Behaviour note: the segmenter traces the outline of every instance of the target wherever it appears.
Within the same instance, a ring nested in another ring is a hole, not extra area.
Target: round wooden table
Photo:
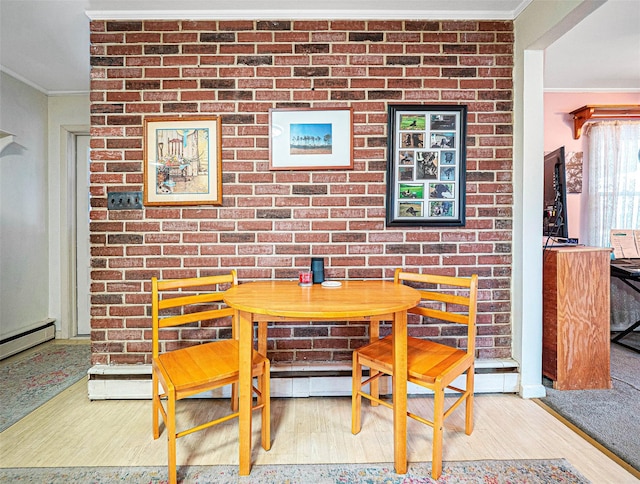
[[[420,300],[420,293],[411,287],[390,281],[374,280],[358,281],[341,281],[340,287],[324,287],[318,284],[308,287],[299,286],[296,281],[257,281],[234,286],[225,292],[224,302],[237,311],[236,318],[238,326],[239,352],[239,475],[249,475],[251,466],[251,355],[253,339],[253,323],[258,322],[331,320],[338,321],[391,321],[394,353],[394,376],[392,380],[392,389],[394,396],[394,460],[396,473],[406,474],[407,464],[406,454],[407,390],[407,310],[416,306]],[[260,343],[258,350],[266,351],[266,343]]]

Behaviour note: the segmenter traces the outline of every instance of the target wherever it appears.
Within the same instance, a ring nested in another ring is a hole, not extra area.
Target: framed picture
[[[222,155],[221,118],[217,116],[186,116],[182,117],[153,117],[144,119],[144,205],[222,205]]]
[[[353,169],[353,133],[352,108],[343,108],[303,109],[296,108],[292,109],[270,109],[270,170],[308,170]]]
[[[467,107],[463,105],[388,105],[388,148],[386,226],[465,226],[466,162],[466,127]]]

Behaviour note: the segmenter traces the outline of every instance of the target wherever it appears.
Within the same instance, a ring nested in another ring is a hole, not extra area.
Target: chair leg
[[[442,453],[444,404],[444,388],[435,390],[434,399],[433,439],[432,462],[432,479],[438,480],[442,472]]]
[[[159,405],[161,405],[159,394],[159,385],[157,377],[155,371],[152,370],[152,413],[153,411],[152,420],[152,428],[153,436],[154,440],[159,438],[160,434],[159,419],[160,410],[159,409]]]
[[[263,356],[267,357],[267,345],[268,323],[265,321],[258,321],[258,344],[257,351]]]
[[[232,383],[231,386],[231,411],[233,412],[237,412],[239,407],[238,392],[238,387],[237,383]]]
[[[166,424],[168,435],[168,470],[169,484],[177,484],[176,445],[176,404],[175,395],[170,393],[167,400],[167,420]]]
[[[352,386],[352,434],[356,434],[360,432],[361,428],[361,410],[362,396],[360,395],[362,378],[362,367],[358,358],[357,352],[353,352]]]
[[[260,402],[264,405],[261,411],[262,420],[261,421],[261,436],[262,446],[264,450],[270,450],[271,441],[270,432],[270,364],[268,360],[265,363],[264,374],[259,379],[259,383],[261,394]]]
[[[379,334],[380,320],[371,320],[369,327],[369,332],[370,344],[379,339]],[[370,382],[370,395],[375,398],[379,398],[379,385],[380,379],[376,378]],[[374,407],[379,405],[377,401],[370,400],[369,404]],[[375,376],[378,372],[371,369],[370,370],[369,376],[371,377]]]
[[[466,384],[466,388],[469,393],[466,399],[465,406],[465,433],[470,436],[474,427],[474,413],[473,409],[474,403],[474,364],[467,370]]]

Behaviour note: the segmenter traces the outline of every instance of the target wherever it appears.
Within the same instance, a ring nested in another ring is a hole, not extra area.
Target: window
[[[589,177],[588,246],[610,247],[610,229],[640,229],[640,122],[632,121],[596,122],[589,127]]]

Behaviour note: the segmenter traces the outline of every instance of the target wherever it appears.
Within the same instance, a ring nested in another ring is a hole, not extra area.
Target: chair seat
[[[465,351],[430,341],[408,336],[407,341],[407,364],[409,381],[418,381],[428,384],[432,384],[445,373],[455,366],[471,364],[473,360]],[[393,345],[391,335],[373,342],[356,350],[363,365],[390,375],[393,373]]]
[[[186,390],[220,381],[238,378],[238,341],[231,339],[211,342],[188,347],[161,354],[153,362],[163,368],[163,374],[168,375],[177,392]],[[253,350],[253,369],[254,377],[261,373],[266,358]]]

